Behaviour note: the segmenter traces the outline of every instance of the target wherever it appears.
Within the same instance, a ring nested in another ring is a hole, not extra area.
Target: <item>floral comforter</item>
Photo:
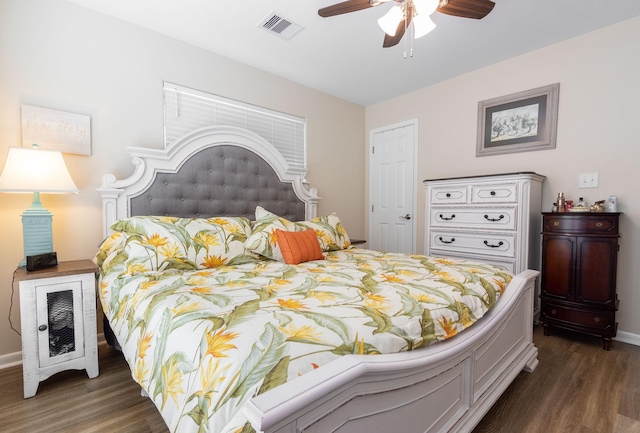
[[[249,432],[254,431],[242,416],[242,404],[252,397],[347,354],[375,354],[414,350],[454,336],[483,316],[506,288],[512,276],[499,268],[463,261],[455,261],[415,255],[401,255],[351,248],[324,253],[325,260],[292,265],[270,260],[250,260],[242,264],[206,269],[131,272],[116,263],[102,268],[100,296],[104,309],[132,371],[132,376],[155,402],[171,432]]]

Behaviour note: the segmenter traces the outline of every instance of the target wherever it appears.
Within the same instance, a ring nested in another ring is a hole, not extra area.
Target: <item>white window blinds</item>
[[[164,129],[165,148],[169,147],[179,138],[185,134],[201,127],[214,125],[235,126],[250,130],[273,144],[289,164],[292,170],[302,172],[306,171],[306,119],[229,99],[164,81],[163,91],[164,105]]]

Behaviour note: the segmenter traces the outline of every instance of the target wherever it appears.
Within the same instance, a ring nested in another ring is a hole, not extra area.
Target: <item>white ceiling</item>
[[[317,9],[340,2],[329,0],[66,0],[71,2],[145,27],[246,64],[358,104],[366,106],[433,84],[487,65],[640,15],[640,0],[494,0],[496,4],[492,12],[482,20],[466,19],[435,13],[432,20],[438,25],[434,31],[413,43],[413,57],[404,60],[407,36],[395,47],[382,49],[383,33],[376,21],[389,9],[392,2],[365,10],[323,19],[317,13]],[[258,25],[265,17],[273,12],[290,21],[303,26],[304,30],[288,41],[266,31]]]

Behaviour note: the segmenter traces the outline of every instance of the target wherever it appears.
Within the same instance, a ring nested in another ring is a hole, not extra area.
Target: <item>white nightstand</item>
[[[85,369],[90,379],[99,375],[97,350],[96,299],[96,274],[99,268],[90,260],[60,262],[56,267],[29,272],[19,267],[14,274],[14,285],[19,287],[20,297],[24,398],[33,397],[36,393],[40,382],[61,371],[72,369],[80,370]]]

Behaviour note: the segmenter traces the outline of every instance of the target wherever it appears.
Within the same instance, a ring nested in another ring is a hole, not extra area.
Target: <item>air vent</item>
[[[278,14],[272,12],[264,19],[258,25],[266,30],[287,40],[290,39],[304,29],[304,27],[282,17]]]

